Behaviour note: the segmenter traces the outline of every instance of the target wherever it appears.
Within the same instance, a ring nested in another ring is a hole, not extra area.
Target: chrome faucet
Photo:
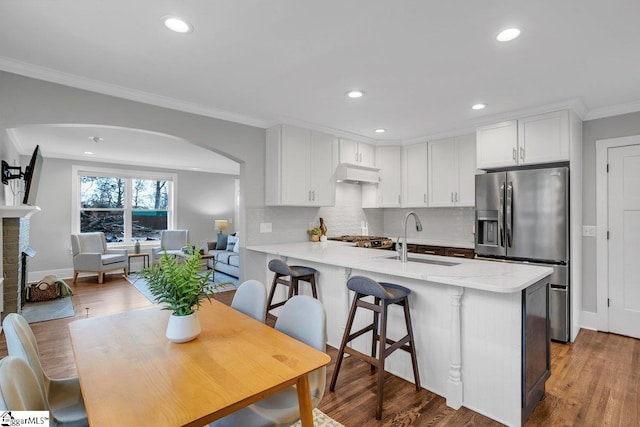
[[[409,211],[406,215],[403,221],[402,227],[404,232],[403,237],[403,241],[400,249],[395,249],[398,251],[401,262],[406,263],[408,258],[407,255],[407,221],[410,215],[415,218],[416,226],[416,230],[421,233],[423,229],[420,219],[414,211]],[[399,240],[400,238],[399,236],[396,242],[396,248],[399,244]]]

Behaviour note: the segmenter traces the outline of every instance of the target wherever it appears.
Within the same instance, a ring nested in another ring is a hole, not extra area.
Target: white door
[[[609,202],[608,211],[609,225],[608,258],[609,332],[640,338],[640,265],[638,261],[640,257],[640,145],[613,148],[609,148],[608,153],[609,172],[608,177],[608,186]]]
[[[359,164],[358,163],[357,146],[357,142],[355,141],[339,138],[339,163]]]
[[[563,110],[524,118],[518,120],[518,139],[520,164],[536,164],[560,161],[568,161],[570,153],[569,146],[569,129],[570,123],[568,110]]]
[[[377,148],[377,153],[378,165],[380,169],[379,198],[379,207],[400,207],[401,203],[401,151],[402,147],[398,146],[385,146]]]
[[[454,206],[456,201],[455,196],[458,191],[458,177],[459,173],[458,154],[457,138],[450,138],[442,140],[428,142],[428,149],[429,162],[428,171],[428,198],[430,207],[439,207]]]
[[[313,131],[311,133],[311,163],[309,167],[310,178],[311,202],[310,204],[314,206],[333,206],[335,203],[335,184],[334,173],[335,167],[333,157],[334,135]]]
[[[311,133],[309,130],[288,126],[282,126],[282,190],[281,201],[283,205],[304,206],[310,204],[309,174],[309,170],[311,142]]]
[[[409,145],[404,147],[405,153],[405,166],[403,179],[405,183],[405,198],[403,206],[408,207],[425,207],[428,205],[427,194],[428,170],[427,163],[428,156],[427,143]]]
[[[518,125],[516,119],[511,121],[503,122],[481,127],[477,129],[476,134],[476,167],[479,169],[489,169],[499,167],[505,167],[518,165]]]
[[[374,145],[359,142],[358,145],[358,153],[359,163],[361,166],[374,167],[376,166],[376,158],[375,154],[376,148]]]
[[[476,168],[476,141],[475,134],[458,137],[458,149],[459,185],[459,192],[457,200],[457,206],[462,206],[475,207],[475,175],[480,172]]]

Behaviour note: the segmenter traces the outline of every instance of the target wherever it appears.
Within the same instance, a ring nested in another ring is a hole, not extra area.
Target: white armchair
[[[108,249],[104,233],[100,232],[92,232],[88,233],[72,234],[71,237],[74,273],[73,282],[75,283],[79,272],[90,272],[98,274],[98,284],[104,283],[104,273],[108,271],[123,269],[125,275],[128,275],[127,262],[127,250]]]
[[[160,236],[160,248],[152,248],[152,263],[157,263],[164,253],[172,254],[181,253],[184,247],[188,245],[189,237],[189,231],[184,229],[180,229],[178,230],[162,230]]]

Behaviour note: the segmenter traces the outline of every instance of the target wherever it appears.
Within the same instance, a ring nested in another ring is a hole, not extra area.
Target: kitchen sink
[[[417,262],[421,263],[437,265],[446,266],[455,266],[461,264],[455,262],[435,260],[409,256],[408,258],[408,262]],[[390,259],[394,259],[398,260],[401,258],[397,255],[393,255],[385,258]]]

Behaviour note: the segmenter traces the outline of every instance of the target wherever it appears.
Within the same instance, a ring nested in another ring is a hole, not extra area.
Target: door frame
[[[608,246],[607,242],[609,198],[608,191],[608,175],[607,171],[608,155],[608,149],[636,145],[640,145],[640,135],[633,135],[624,137],[596,140],[596,281],[597,303],[597,323],[599,331],[609,332],[609,312],[607,303],[608,297]]]

